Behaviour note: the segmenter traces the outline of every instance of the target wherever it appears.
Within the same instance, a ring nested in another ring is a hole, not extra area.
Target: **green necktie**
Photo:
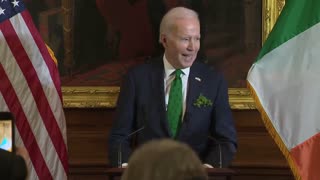
[[[169,126],[171,130],[172,136],[173,137],[175,138],[178,130],[181,119],[182,111],[182,101],[183,103],[182,96],[182,81],[180,76],[182,73],[183,72],[179,69],[178,68],[175,72],[175,78],[172,83],[171,86],[169,96],[169,100],[167,108],[167,115],[169,123]]]

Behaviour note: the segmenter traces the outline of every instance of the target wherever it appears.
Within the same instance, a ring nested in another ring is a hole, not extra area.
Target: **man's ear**
[[[161,34],[159,39],[160,43],[164,46],[162,47],[166,47],[167,45],[167,39],[166,35],[162,34]]]

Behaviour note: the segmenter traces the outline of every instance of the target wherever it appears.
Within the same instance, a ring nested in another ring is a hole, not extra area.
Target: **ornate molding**
[[[263,0],[262,7],[262,43],[264,43],[264,42],[268,36],[268,35],[271,31],[275,23],[285,4],[285,0]]]
[[[116,103],[118,96],[120,88],[119,87],[101,86],[69,86],[65,87],[62,87],[63,101],[63,106],[66,108],[114,108],[116,105]]]
[[[63,104],[65,108],[115,108],[117,99],[120,91],[120,87],[100,86],[66,86],[62,87],[63,99]],[[285,3],[285,0],[263,0],[262,7],[262,42],[264,42],[274,25]],[[230,105],[232,109],[241,110],[256,109],[254,101],[250,94],[249,90],[245,88],[229,88],[229,99]],[[71,15],[67,12],[70,12],[72,8],[71,7],[73,3],[65,3],[68,2],[74,2],[70,0],[64,0],[66,9],[67,16],[65,20],[65,27],[71,27],[72,21],[69,19]],[[71,48],[72,50],[72,45],[69,44]],[[66,34],[70,32],[65,31]]]
[[[229,94],[229,101],[231,109],[240,110],[256,109],[255,103],[254,100],[251,95],[250,91],[246,88],[229,88],[228,92]]]
[[[120,91],[120,87],[100,86],[95,87],[93,86],[70,86],[66,87],[62,87],[63,99],[63,104],[65,108],[115,108],[118,95]],[[255,104],[253,99],[251,98],[250,93],[247,88],[229,88],[229,99],[230,105],[232,109],[255,109]]]

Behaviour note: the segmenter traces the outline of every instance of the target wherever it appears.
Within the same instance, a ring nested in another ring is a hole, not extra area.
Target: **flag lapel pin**
[[[197,77],[195,77],[195,80],[199,81],[200,82],[201,82],[201,78]]]

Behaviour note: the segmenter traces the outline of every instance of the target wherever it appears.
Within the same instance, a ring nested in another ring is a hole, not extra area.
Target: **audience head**
[[[137,149],[132,155],[129,160],[128,166],[123,175],[122,180],[207,180],[207,175],[203,166],[197,155],[193,151],[190,147],[183,143],[167,139],[163,140],[156,140],[148,142]]]
[[[200,24],[198,14],[194,11],[190,9],[182,7],[177,7],[168,11],[164,16],[161,22],[160,27],[159,41],[163,46],[165,50],[165,56],[168,61],[173,67],[177,69],[181,69],[186,68],[191,66],[195,60],[198,52],[200,48]]]

